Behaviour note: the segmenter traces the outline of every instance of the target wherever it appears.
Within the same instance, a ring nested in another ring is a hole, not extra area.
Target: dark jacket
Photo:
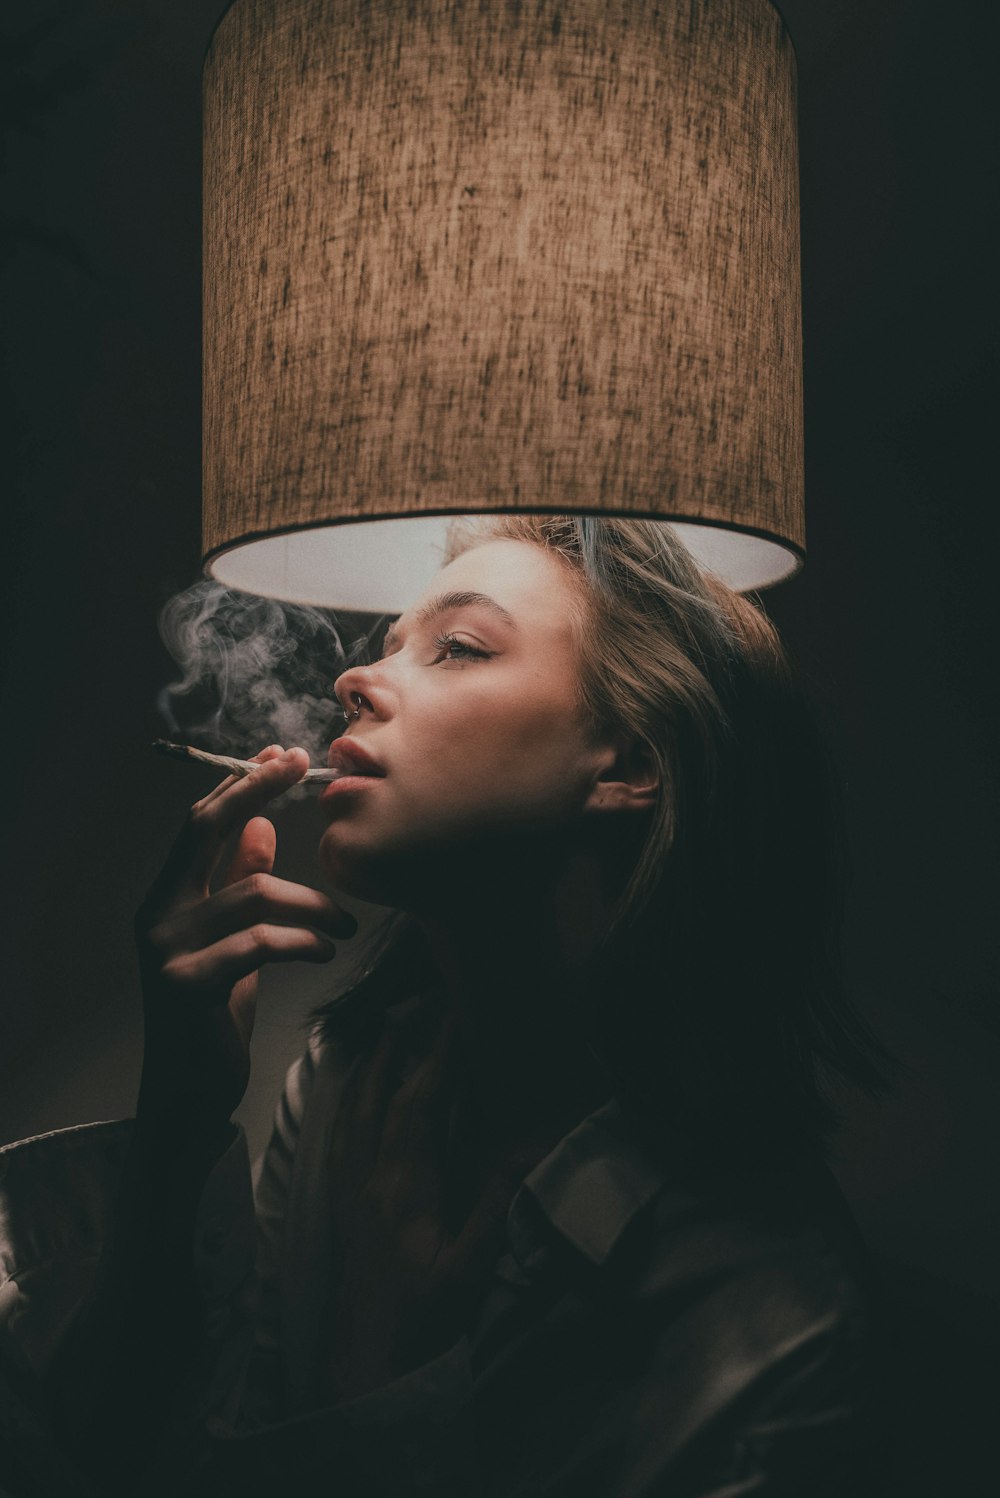
[[[883,1493],[876,1454],[880,1444],[862,1256],[838,1189],[820,1161],[707,1170],[680,1139],[652,1142],[614,1099],[582,1122],[529,1174],[514,1197],[492,1283],[462,1337],[436,1360],[361,1398],[330,1408],[317,1401],[315,1381],[334,1232],[322,1171],[350,1056],[318,1034],[290,1071],[257,1183],[255,1224],[244,1139],[239,1137],[207,1182],[193,1252],[208,1313],[203,1376],[190,1388],[173,1455],[162,1457],[144,1492],[249,1495],[300,1492],[394,1498],[587,1498],[852,1498]],[[0,1151],[0,1345],[19,1388],[41,1374],[93,1278],[130,1126],[125,1122],[62,1131]],[[49,1443],[16,1410],[10,1394],[6,1459],[29,1469]]]

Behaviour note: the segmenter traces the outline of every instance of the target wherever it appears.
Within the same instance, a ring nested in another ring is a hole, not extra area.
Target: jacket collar
[[[652,1154],[617,1101],[613,1099],[574,1127],[528,1175],[513,1199],[508,1220],[508,1238],[514,1258],[527,1273],[540,1267],[546,1252],[538,1234],[538,1214],[596,1268],[604,1266],[636,1215],[658,1194],[666,1179],[666,1166]]]

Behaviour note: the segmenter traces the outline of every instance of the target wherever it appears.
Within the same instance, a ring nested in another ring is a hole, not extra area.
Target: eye
[[[469,645],[453,635],[446,635],[435,638],[433,643],[438,650],[442,652],[449,650],[453,652],[452,658],[478,658],[482,659],[489,658],[491,652]]]

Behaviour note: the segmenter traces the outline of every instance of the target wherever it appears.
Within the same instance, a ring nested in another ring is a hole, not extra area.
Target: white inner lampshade
[[[210,573],[228,588],[336,609],[381,614],[400,614],[422,593],[443,565],[447,527],[453,516],[416,516],[334,525],[273,536],[236,546],[216,556],[209,565]],[[801,563],[793,551],[769,539],[716,526],[671,521],[670,526],[701,565],[740,592],[766,588],[793,574]]]

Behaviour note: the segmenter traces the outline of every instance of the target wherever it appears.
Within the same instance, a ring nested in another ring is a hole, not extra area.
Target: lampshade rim
[[[592,515],[608,518],[636,519],[703,526],[750,536],[769,542],[789,554],[794,562],[793,569],[771,583],[764,583],[747,591],[760,592],[790,580],[802,571],[806,558],[805,546],[766,528],[696,515],[673,512],[669,514],[617,509],[611,511],[597,507],[592,508],[538,505],[529,510],[522,506],[498,507],[480,511],[471,510],[433,509],[425,511],[402,510],[371,515],[346,515],[286,524],[277,527],[248,531],[205,552],[202,557],[202,572],[210,576],[210,565],[213,560],[237,549],[259,542],[308,531],[387,520],[454,518],[467,515],[480,516],[530,514],[565,514]]]

